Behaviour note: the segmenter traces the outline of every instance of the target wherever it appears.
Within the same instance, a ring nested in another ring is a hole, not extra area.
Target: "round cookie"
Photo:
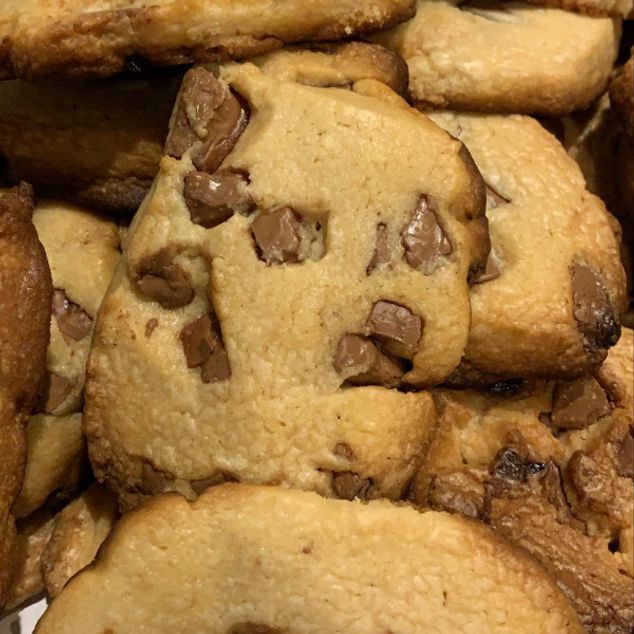
[[[507,632],[582,633],[574,612],[548,576],[530,558],[512,548],[484,526],[444,513],[421,513],[380,500],[368,504],[324,499],[312,493],[245,485],[227,484],[208,491],[193,504],[176,495],[159,496],[122,520],[112,533],[94,567],[74,578],[50,607],[37,627],[36,634],[96,634],[109,631],[155,632],[198,631],[225,633],[259,632],[269,634],[297,632],[373,634],[377,632]],[[148,579],[153,579],[152,592],[147,592]]]
[[[31,221],[33,206],[32,192],[29,186],[23,185],[0,193],[0,610],[4,607],[15,566],[15,529],[11,509],[21,486],[26,455],[24,428],[44,375],[48,339],[52,286],[46,256]]]
[[[382,85],[387,101],[356,93],[368,90],[368,82],[354,82],[352,89],[308,87],[270,77],[252,64],[232,64],[220,68],[220,80],[201,66],[186,75],[157,181],[134,221],[123,258],[99,316],[89,366],[85,420],[92,463],[99,478],[108,481],[131,504],[138,496],[176,489],[192,497],[201,487],[226,479],[287,485],[343,497],[398,497],[420,459],[420,448],[433,427],[434,413],[430,395],[409,389],[443,381],[460,362],[469,328],[468,278],[483,267],[488,249],[483,185],[464,147]]]
[[[574,378],[600,364],[619,337],[621,316],[626,305],[625,278],[619,255],[619,238],[615,233],[613,221],[598,198],[588,192],[580,169],[557,141],[533,119],[520,116],[473,115],[437,112],[430,117],[466,144],[487,184],[487,199],[492,248],[488,271],[471,290],[472,318],[471,332],[462,365],[452,379],[454,384],[480,384],[515,378]]]
[[[297,41],[329,41],[362,34],[395,25],[413,16],[414,0],[365,0],[361,5],[355,0],[324,0],[307,4],[297,0],[216,0],[212,3],[201,0],[190,0],[185,4],[176,0],[156,2],[147,0],[137,1],[131,6],[129,0],[108,0],[97,3],[69,3],[65,0],[32,0],[5,3],[0,24],[0,76],[34,78],[54,75],[78,77],[109,76],[129,67],[133,69],[147,62],[159,66],[183,64],[194,61],[214,61],[250,57]]]
[[[572,602],[589,632],[629,633],[634,625],[634,577],[633,496],[634,433],[632,412],[634,395],[633,351],[634,332],[624,328],[623,337],[594,376],[590,374],[571,382],[553,382],[522,385],[500,384],[492,392],[444,391],[435,394],[441,413],[438,431],[411,491],[417,505],[459,513],[481,520],[531,553],[554,575],[560,587]]]
[[[416,17],[391,31],[376,35],[375,40],[396,51],[407,61],[410,72],[410,94],[415,103],[427,107],[500,113],[518,113],[557,116],[585,107],[605,89],[617,54],[620,32],[619,21],[606,18],[592,18],[555,9],[542,8],[515,2],[492,2],[477,0],[462,3],[457,0],[418,0]]]

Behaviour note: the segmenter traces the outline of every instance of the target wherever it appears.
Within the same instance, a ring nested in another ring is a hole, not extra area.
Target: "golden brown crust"
[[[215,2],[213,6],[205,5],[201,0],[187,4],[186,16],[180,3],[163,6],[142,6],[130,9],[118,9],[115,2],[95,13],[65,8],[60,0],[47,7],[49,20],[41,20],[36,6],[31,17],[17,12],[19,23],[14,29],[7,28],[0,58],[0,74],[31,78],[55,75],[78,78],[110,76],[122,70],[130,57],[135,56],[160,66],[182,64],[194,61],[220,61],[258,55],[292,42],[334,40],[362,34],[395,25],[413,16],[414,4],[413,0],[373,0],[360,6],[351,0],[341,0],[318,3],[309,10],[304,10],[294,2],[274,3],[269,0],[254,2]]]
[[[5,603],[7,587],[12,573],[12,519],[10,509],[20,489],[26,454],[24,427],[44,375],[52,295],[52,284],[46,256],[31,221],[33,207],[32,192],[29,186],[22,185],[0,195],[0,509],[0,607]]]

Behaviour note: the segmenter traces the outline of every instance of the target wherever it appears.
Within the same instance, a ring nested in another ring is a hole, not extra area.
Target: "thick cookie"
[[[140,1],[131,6],[129,0],[109,0],[97,4],[69,3],[64,0],[34,0],[28,3],[11,2],[0,24],[0,75],[32,78],[50,75],[80,77],[112,75],[124,69],[129,61],[135,67],[139,59],[161,66],[187,63],[193,61],[212,61],[242,58],[263,53],[291,42],[335,40],[393,26],[413,16],[414,0],[367,0],[361,4],[354,0],[325,0],[307,5],[296,0],[217,0],[211,3],[200,0],[190,0],[186,5],[176,0],[158,2]]]
[[[391,31],[375,36],[377,41],[393,49],[407,60],[410,72],[410,92],[412,99],[420,105],[499,113],[503,112],[550,115],[561,115],[586,106],[605,89],[617,53],[620,31],[619,22],[608,18],[592,18],[554,9],[545,9],[519,3],[475,0],[461,3],[456,0],[419,0],[415,19]]]
[[[25,517],[39,507],[53,494],[67,495],[79,486],[86,455],[81,423],[86,364],[95,317],[120,257],[120,233],[115,223],[94,213],[68,205],[48,202],[39,204],[33,215],[33,221],[48,258],[54,286],[50,324],[50,337],[44,390],[35,409],[39,414],[32,416],[28,424],[28,456],[24,485],[14,507],[15,517]]]
[[[633,498],[632,494],[634,451],[632,417],[633,383],[633,332],[625,328],[622,339],[596,374],[570,382],[550,382],[523,386],[499,384],[494,392],[444,391],[436,395],[441,414],[440,426],[412,490],[414,501],[423,506],[460,513],[486,522],[536,557],[554,576],[575,607],[589,632],[630,633],[634,624]]]
[[[318,634],[396,632],[583,632],[574,613],[551,579],[532,561],[479,524],[443,513],[421,513],[380,500],[368,504],[324,499],[312,493],[226,483],[207,492],[193,504],[175,495],[156,498],[118,523],[94,567],[74,578],[51,606],[36,629],[37,634],[95,634],[109,631],[148,632],[206,631],[214,634],[260,632],[268,634],[310,632]],[[161,583],[152,584],[152,593],[147,593],[148,580],[159,578]]]
[[[614,232],[613,221],[598,198],[588,192],[579,168],[560,144],[533,119],[519,116],[489,116],[434,113],[431,118],[463,141],[471,153],[487,184],[487,196],[492,248],[488,270],[471,290],[472,318],[471,332],[462,366],[453,378],[455,384],[483,383],[512,378],[574,378],[603,361],[609,348],[619,339],[620,317],[626,305],[624,274],[619,257],[619,242]]]
[[[112,213],[131,213],[137,210],[156,175],[172,109],[181,76],[152,80],[113,80],[106,82],[73,83],[8,81],[0,83],[0,154],[6,163],[6,177],[11,180],[28,180],[41,194],[70,200]],[[334,45],[315,45],[310,49],[288,47],[253,59],[266,73],[283,79],[311,85],[346,86],[365,80],[374,80],[385,84],[400,94],[406,95],[408,79],[407,66],[399,56],[378,45],[356,42]]]
[[[398,497],[415,468],[435,417],[429,394],[409,391],[409,387],[442,382],[460,361],[469,328],[468,275],[484,265],[488,249],[483,184],[463,146],[376,81],[398,104],[357,94],[360,82],[349,89],[308,87],[271,78],[252,64],[223,66],[220,80],[200,66],[186,76],[173,119],[161,171],[128,236],[124,257],[100,313],[90,359],[85,418],[92,463],[100,479],[105,478],[126,497],[175,489],[189,495],[210,483],[230,479],[290,485],[341,497]]]
[[[52,291],[50,273],[44,252],[31,221],[33,207],[32,192],[26,184],[0,194],[0,611],[4,605],[15,564],[15,532],[11,507],[20,490],[26,455],[24,428],[44,375],[48,339]]]
[[[40,195],[51,196],[73,201],[113,213],[134,213],[148,191],[157,170],[171,112],[180,81],[179,77],[152,81],[136,80],[114,80],[107,82],[73,83],[9,81],[0,83],[0,153],[6,163],[7,178],[17,180],[24,179],[33,184]]]

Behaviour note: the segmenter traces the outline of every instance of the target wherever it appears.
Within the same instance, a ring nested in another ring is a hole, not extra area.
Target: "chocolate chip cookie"
[[[632,524],[634,510],[632,497],[634,453],[632,409],[633,403],[633,331],[625,328],[622,339],[598,372],[573,381],[526,384],[502,383],[487,391],[442,391],[436,395],[441,414],[439,429],[411,492],[418,505],[458,513],[483,521],[534,555],[555,577],[560,587],[572,602],[589,632],[629,633],[634,625],[633,539]]]
[[[310,87],[273,78],[252,64],[230,64],[219,69],[219,78],[202,66],[190,71],[183,82],[159,175],[128,236],[126,251],[99,316],[89,366],[85,418],[92,463],[98,475],[120,491],[126,506],[141,496],[174,489],[191,497],[203,487],[229,479],[289,485],[343,498],[399,497],[415,468],[435,418],[430,395],[413,389],[443,381],[460,362],[469,329],[468,279],[484,268],[488,245],[482,180],[463,146],[381,84],[389,99],[369,98],[366,80],[347,87]]]
[[[489,528],[455,515],[418,511],[378,500],[367,504],[323,499],[314,493],[227,483],[208,491],[192,505],[179,496],[161,496],[121,520],[94,567],[74,578],[52,604],[39,625],[37,633],[98,634],[109,631],[142,631],[149,627],[155,632],[206,631],[229,633],[353,632],[360,634],[383,632],[511,632],[578,633],[584,632],[571,608],[551,579],[534,561],[495,535]],[[150,594],[146,588],[150,578],[155,580]]]
[[[410,73],[410,93],[413,100],[428,107],[441,107],[498,113],[514,113],[560,115],[585,107],[605,89],[616,57],[620,33],[619,21],[608,18],[596,18],[514,2],[441,0],[418,0],[416,18],[391,31],[377,35],[376,40],[401,54],[408,62]]]
[[[43,379],[46,359],[52,291],[50,273],[44,251],[31,221],[33,206],[32,192],[29,186],[22,185],[11,190],[0,192],[0,611],[4,605],[15,566],[15,529],[11,508],[20,490],[26,456],[25,425]]]
[[[190,0],[186,5],[175,0],[161,2],[118,0],[108,0],[97,4],[69,3],[64,0],[35,0],[28,3],[12,3],[4,8],[0,27],[0,76],[34,78],[54,75],[78,77],[107,76],[148,63],[160,66],[183,64],[194,61],[212,61],[243,58],[259,54],[297,41],[329,41],[366,33],[398,24],[414,15],[414,0],[367,0],[361,4],[354,0],[326,0],[308,5],[296,0],[217,0],[211,3],[200,0]]]
[[[485,179],[492,248],[487,271],[479,277],[471,292],[472,314],[471,332],[462,365],[453,381],[462,384],[483,383],[515,378],[574,378],[603,361],[609,348],[619,340],[621,315],[626,305],[625,279],[619,256],[619,241],[611,218],[600,200],[587,191],[580,170],[561,145],[533,119],[519,116],[487,116],[434,113],[431,118],[465,142]]]
[[[529,3],[541,6],[559,8],[570,11],[574,11],[592,16],[608,16],[628,18],[634,17],[634,4],[633,0],[527,0]]]

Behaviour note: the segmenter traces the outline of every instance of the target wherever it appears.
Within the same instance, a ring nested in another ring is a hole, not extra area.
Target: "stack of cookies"
[[[634,213],[633,0],[363,0],[70,1],[0,2],[0,147],[3,187],[0,191],[0,612],[12,613],[45,593],[52,599],[36,630],[40,634],[105,634],[195,632],[246,634],[469,632],[634,632],[634,338],[630,278]]]

